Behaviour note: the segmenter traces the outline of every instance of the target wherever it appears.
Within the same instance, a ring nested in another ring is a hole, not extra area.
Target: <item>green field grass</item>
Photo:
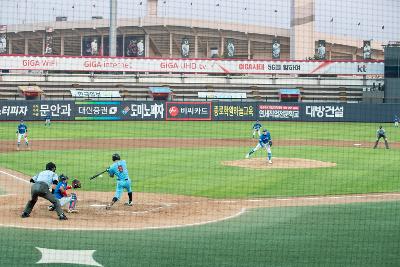
[[[150,122],[137,121],[133,122],[101,122],[53,122],[51,127],[44,127],[43,122],[27,122],[30,137],[32,140],[39,139],[77,139],[100,138],[165,138],[169,137],[186,138],[249,138],[252,133],[251,129],[254,122]],[[310,140],[343,140],[366,141],[374,141],[377,128],[380,126],[376,123],[326,123],[322,122],[318,123],[290,122],[261,122],[265,128],[271,131],[273,138],[277,140],[293,139]],[[14,122],[0,122],[0,140],[14,140],[16,129],[18,123]],[[399,128],[393,127],[393,124],[382,124],[386,130],[390,141],[400,141]]]
[[[93,257],[104,266],[290,266],[400,266],[399,250],[400,202],[392,202],[281,208],[269,208],[249,210],[240,216],[225,221],[198,226],[189,226],[181,228],[132,231],[63,231],[35,230],[0,227],[1,266],[34,266],[40,258],[40,253],[35,247],[71,250],[96,250]],[[48,161],[56,161],[58,173],[81,179],[83,186],[80,190],[101,191],[114,191],[116,181],[105,175],[89,182],[88,177],[110,166],[112,153],[119,152],[127,161],[135,192],[155,192],[216,198],[251,198],[285,196],[326,195],[377,192],[399,192],[400,150],[396,149],[389,150],[354,147],[299,146],[279,146],[273,145],[273,157],[299,158],[312,159],[337,163],[335,167],[315,169],[290,169],[254,170],[221,165],[221,161],[243,159],[251,147],[243,147],[144,148],[72,150],[60,151],[27,151],[0,153],[0,166],[32,175],[42,170]],[[250,138],[252,122],[56,122],[50,128],[45,128],[42,122],[28,122],[32,144],[39,139],[139,138]],[[300,139],[309,140],[332,140],[373,141],[378,124],[350,123],[307,123],[270,122],[264,123],[271,132],[274,140]],[[16,123],[1,122],[0,127],[0,140],[15,140]],[[389,142],[400,141],[399,129],[386,123]],[[265,157],[265,151],[258,151],[254,157]],[[72,266],[67,264],[49,264],[49,266]],[[63,223],[54,221],[55,227]]]
[[[127,160],[130,175],[134,181],[134,191],[139,192],[156,192],[220,198],[235,198],[318,195],[378,192],[391,192],[400,190],[400,180],[396,178],[400,172],[400,150],[371,149],[352,147],[301,147],[273,146],[273,157],[304,158],[337,163],[336,167],[316,169],[296,169],[254,170],[235,167],[223,166],[220,161],[242,159],[251,147],[199,148],[149,148],[125,149],[117,151]],[[190,137],[205,138],[249,138],[252,132],[250,122],[119,122],[56,122],[50,127],[46,127],[40,122],[27,122],[32,127],[30,137],[33,143],[36,138],[63,138],[82,139],[94,136],[103,137],[150,138],[165,137],[186,138]],[[105,176],[89,182],[87,178],[111,165],[111,156],[116,150],[69,150],[67,151],[32,151],[0,153],[0,166],[19,171],[31,176],[40,171],[48,161],[55,161],[58,167],[57,171],[82,180],[84,186],[82,190],[114,191],[115,181]],[[274,139],[332,139],[373,140],[375,131],[374,124],[341,123],[302,123],[272,122],[267,124]],[[1,123],[0,137],[6,140],[16,123]],[[257,151],[255,157],[265,157],[265,151]],[[390,132],[400,130],[390,125],[386,125]]]
[[[168,148],[136,149],[127,149],[119,152],[127,159],[130,175],[134,181],[134,191],[139,192],[156,192],[210,197],[217,198],[234,198],[339,194],[396,191],[400,191],[400,180],[397,176],[400,172],[400,151],[396,150],[332,147],[273,147],[274,157],[305,158],[337,163],[336,167],[313,169],[290,169],[256,170],[221,165],[221,161],[243,159],[249,148],[245,147],[238,148],[184,148],[174,149]],[[64,173],[70,176],[79,178],[83,184],[83,190],[114,191],[115,180],[105,175],[89,182],[88,177],[108,167],[112,152],[105,150],[70,150],[62,152],[46,151],[38,151],[0,154],[1,166],[21,171],[31,176],[40,171],[49,159],[57,163],[59,173]],[[261,158],[266,156],[264,151],[259,151],[254,155]]]
[[[355,267],[400,266],[399,249],[400,232],[392,230],[400,228],[400,202],[388,202],[307,207],[275,208],[250,210],[241,216],[227,221],[200,226],[158,230],[102,232],[92,231],[68,231],[28,230],[9,228],[0,228],[0,240],[2,252],[0,259],[0,266],[33,266],[41,258],[40,253],[35,247],[68,250],[95,250],[94,259],[104,266],[243,266],[283,266],[287,267],[294,266],[350,266]],[[65,266],[61,264],[51,264],[45,266]]]

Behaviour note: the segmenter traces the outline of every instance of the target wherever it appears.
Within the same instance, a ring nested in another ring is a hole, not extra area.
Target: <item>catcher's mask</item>
[[[60,180],[66,181],[69,177],[63,174],[62,173],[59,177]]]
[[[121,159],[119,154],[116,153],[112,155],[112,159],[113,161],[120,160]]]

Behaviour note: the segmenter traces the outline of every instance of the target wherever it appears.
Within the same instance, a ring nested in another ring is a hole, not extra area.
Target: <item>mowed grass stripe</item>
[[[126,149],[118,151],[123,158],[127,160],[130,175],[133,180],[134,192],[154,192],[208,197],[215,198],[242,198],[342,194],[378,192],[392,192],[400,190],[400,179],[398,179],[400,154],[400,150],[368,149],[337,147],[273,147],[273,157],[304,158],[337,163],[336,167],[315,169],[287,169],[255,170],[236,167],[223,166],[220,161],[231,160],[244,160],[244,155],[249,151],[250,147],[229,147],[227,148],[176,148]],[[54,161],[58,166],[57,170],[59,174],[64,173],[83,182],[83,190],[98,191],[113,191],[115,187],[115,181],[105,175],[89,182],[89,177],[108,167],[111,163],[111,155],[117,151],[105,150],[68,150],[66,151],[34,151],[19,153],[0,154],[0,166],[20,171],[30,176],[42,170],[48,161]],[[266,157],[265,150],[256,152],[255,157]]]
[[[0,228],[0,239],[3,255],[0,259],[0,266],[33,266],[40,258],[40,253],[35,247],[69,250],[95,250],[94,259],[104,266],[251,266],[353,266],[357,267],[400,266],[399,248],[400,232],[396,230],[400,228],[400,202],[382,202],[380,203],[360,203],[341,205],[327,205],[323,206],[276,208],[250,210],[241,216],[227,221],[206,225],[172,229],[149,230],[120,232],[78,231],[64,231],[61,237],[59,231],[29,230],[9,228]],[[114,244],[125,244],[116,250]]]
[[[45,127],[43,122],[27,122],[29,132],[29,136],[32,140],[39,139],[77,139],[100,138],[250,138],[252,134],[252,126],[254,122],[250,121],[232,122],[227,121],[203,122],[180,122],[162,121],[158,122],[146,121],[118,121],[60,122],[54,121],[50,127]],[[312,123],[306,122],[261,122],[264,127],[271,131],[272,137],[278,140],[285,140],[289,139],[296,140],[343,140],[366,141],[374,141],[376,132],[379,125],[378,123],[332,123],[316,122]],[[0,122],[0,140],[15,140],[15,134],[18,122]],[[382,124],[386,130],[390,141],[400,141],[399,128],[393,127],[393,124]]]

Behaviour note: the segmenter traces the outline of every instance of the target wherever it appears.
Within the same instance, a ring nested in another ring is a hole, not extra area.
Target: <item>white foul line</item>
[[[18,177],[12,174],[2,171],[0,171],[0,173],[2,173],[9,176],[14,178],[20,181],[22,181],[29,184],[30,182],[24,179]]]
[[[118,228],[114,229],[106,228],[86,228],[88,229],[82,228],[76,228],[54,227],[49,228],[41,227],[33,227],[29,226],[29,227],[17,225],[0,224],[0,226],[17,228],[28,229],[36,229],[56,231],[59,230],[76,230],[83,231],[81,230],[90,231],[125,231],[129,230],[130,231],[153,230],[165,229],[180,228],[186,227],[197,226],[214,223],[220,222],[238,217],[245,213],[247,209],[243,207],[239,212],[230,216],[225,217],[218,219],[201,222],[185,224],[172,225],[166,226],[161,226],[134,228]]]

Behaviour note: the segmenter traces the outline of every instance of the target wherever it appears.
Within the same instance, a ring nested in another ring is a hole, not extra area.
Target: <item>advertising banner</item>
[[[278,39],[274,39],[272,45],[272,59],[280,59],[281,49],[280,41]]]
[[[298,105],[282,105],[260,104],[258,107],[258,111],[259,111],[258,115],[260,120],[288,120],[292,121],[296,120],[300,120],[300,106]]]
[[[320,40],[318,41],[317,54],[317,59],[321,60],[325,60],[326,58],[326,41],[324,40]]]
[[[129,72],[186,73],[220,73],[227,74],[231,73],[246,74],[305,74],[322,75],[326,74],[333,75],[384,75],[384,61],[326,61],[322,62],[316,61],[296,61],[234,60],[204,59],[164,59],[156,58],[152,59],[146,58],[97,58],[85,57],[35,56],[18,56],[0,55],[0,69],[31,70],[41,70],[60,71],[64,70],[73,71]]]
[[[124,56],[129,57],[144,57],[145,55],[145,47],[144,40],[145,40],[144,36],[126,36],[125,39],[125,46]]]
[[[120,91],[108,91],[100,90],[102,91],[88,90],[78,90],[72,89],[70,90],[72,97],[87,98],[120,98],[121,96],[119,92]]]
[[[7,54],[7,25],[0,25],[0,54]]]
[[[235,49],[234,40],[230,38],[228,38],[227,40],[226,38],[224,53],[225,58],[234,58],[235,56]]]
[[[223,102],[212,102],[212,120],[253,120],[257,116],[256,112],[257,108],[257,104],[253,103]]]
[[[363,56],[364,60],[370,60],[372,58],[372,54],[371,41],[369,40],[364,40],[363,43]]]
[[[166,120],[172,120],[176,121],[183,120],[211,120],[211,102],[166,102]]]
[[[237,92],[228,93],[226,92],[198,92],[198,98],[215,99],[246,99],[246,92],[241,93]]]
[[[53,28],[51,27],[46,27],[45,34],[44,50],[44,54],[46,55],[50,55],[53,54]]]
[[[181,45],[181,56],[184,58],[188,58],[190,53],[190,47],[189,40],[186,36],[185,38],[182,38]]]
[[[75,115],[76,115],[75,120],[145,120],[165,120],[165,103],[159,102],[121,101],[75,101],[76,110]]]
[[[101,52],[102,51],[101,46],[102,46],[101,41],[101,36],[86,36],[88,37],[84,37],[82,41],[82,55],[85,56],[98,56],[102,55]]]
[[[0,101],[0,121],[18,121],[22,119],[38,121],[43,120],[50,111],[53,120],[68,121],[76,120],[81,121],[117,121],[121,120],[130,121],[144,120],[161,121],[207,121],[240,120],[247,121],[251,120],[270,121],[341,122],[392,122],[394,117],[400,114],[400,108],[398,104],[370,104],[326,103],[277,103],[255,102],[176,102],[154,101],[80,101],[14,100]]]
[[[136,102],[129,101],[125,102],[122,102],[122,108],[121,113],[124,115],[123,120],[165,120],[166,114],[166,103],[161,101],[153,102],[155,101],[141,102]]]

